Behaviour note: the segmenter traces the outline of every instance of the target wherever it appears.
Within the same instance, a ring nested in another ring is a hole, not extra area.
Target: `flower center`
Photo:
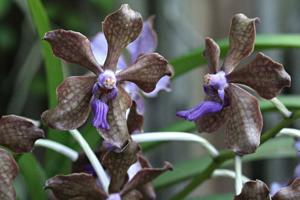
[[[214,74],[206,74],[204,77],[204,82],[205,86],[211,86],[216,89],[219,90],[223,90],[228,87],[228,83],[226,77],[226,75],[224,71],[219,71],[218,73]]]
[[[98,79],[98,83],[101,88],[105,89],[110,90],[116,87],[117,80],[114,72],[110,70],[105,70],[104,72],[99,75]]]

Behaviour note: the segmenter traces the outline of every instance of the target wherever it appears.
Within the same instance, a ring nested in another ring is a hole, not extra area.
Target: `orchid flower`
[[[16,153],[30,152],[33,148],[34,143],[36,140],[44,137],[44,131],[36,127],[33,123],[26,119],[22,117],[14,115],[8,115],[0,117],[0,145],[7,148]],[[17,175],[19,170],[17,164],[10,153],[3,148],[0,147],[0,200],[12,200],[16,199],[16,195],[15,191],[13,187],[13,181]]]
[[[208,59],[209,67],[209,74],[205,75],[204,80],[204,90],[206,94],[206,100],[188,110],[178,112],[177,116],[196,123],[199,132],[213,132],[219,129],[222,125],[226,125],[226,130],[225,141],[228,147],[232,149],[235,153],[242,155],[243,154],[253,153],[259,145],[263,122],[262,115],[259,106],[258,100],[252,95],[242,88],[243,85],[254,89],[262,98],[271,99],[278,95],[284,87],[290,86],[291,82],[291,78],[286,72],[281,64],[274,61],[270,58],[262,53],[258,53],[253,61],[246,65],[242,66],[236,66],[253,52],[256,32],[255,25],[259,18],[251,19],[242,14],[236,14],[232,19],[229,39],[230,47],[222,66],[219,64],[220,50],[219,46],[210,38],[206,38],[205,42],[206,48],[203,55]]]
[[[164,172],[172,169],[171,165],[167,163],[161,168],[152,168],[146,159],[139,154],[140,149],[137,143],[130,140],[121,152],[116,152],[108,148],[103,148],[98,154],[102,163],[108,172],[111,178],[109,189],[109,194],[104,192],[101,187],[92,174],[84,173],[87,165],[88,165],[86,157],[80,157],[73,165],[73,173],[66,176],[56,176],[50,179],[46,183],[46,188],[51,189],[58,200],[78,198],[96,200],[106,200],[129,199],[131,200],[155,198],[155,194],[149,184],[153,180],[158,176]],[[141,162],[140,168],[134,164],[138,159],[140,164]]]
[[[119,72],[116,72],[118,60],[126,46],[135,40],[139,35],[142,29],[143,23],[141,15],[137,12],[133,10],[125,3],[120,9],[106,17],[103,23],[103,31],[108,45],[107,55],[103,66],[99,64],[93,54],[90,42],[85,36],[77,32],[63,30],[61,29],[47,32],[43,38],[51,44],[54,54],[59,57],[68,62],[78,64],[92,71],[95,75],[67,77],[57,89],[58,104],[55,108],[45,111],[42,115],[42,120],[46,125],[59,130],[70,130],[75,129],[83,125],[87,119],[91,109],[93,114],[93,118],[92,123],[97,129],[103,138],[118,148],[122,148],[130,136],[127,129],[126,122],[126,111],[131,105],[131,99],[127,92],[122,88],[121,84],[126,81],[134,83],[145,92],[152,92],[155,88],[158,81],[165,75],[171,76],[172,72],[167,60],[157,53],[149,53],[141,55],[131,66]]]
[[[281,189],[275,194],[271,197],[270,194],[269,190],[265,183],[259,180],[246,182],[243,188],[241,194],[240,194],[233,199],[236,200],[286,200],[295,200],[300,199],[300,179],[295,179],[295,180],[288,185],[288,186]]]
[[[136,62],[139,56],[146,53],[150,53],[155,51],[157,47],[157,35],[155,31],[153,26],[154,20],[154,16],[150,16],[148,20],[143,23],[143,27],[141,33],[136,40],[127,46],[127,49],[130,55],[130,58],[128,62],[132,65]],[[133,101],[137,104],[136,108],[139,115],[144,115],[144,100],[142,94],[147,97],[156,97],[159,91],[163,90],[169,92],[171,91],[170,76],[163,76],[157,83],[155,88],[152,92],[148,93],[141,91],[137,85],[131,82],[124,82],[123,84],[124,88],[128,93]],[[97,61],[101,64],[105,62],[107,51],[107,43],[105,39],[104,33],[100,32],[93,38],[91,42],[92,50]],[[121,55],[117,65],[117,71],[121,71],[127,68],[127,67],[124,55]]]

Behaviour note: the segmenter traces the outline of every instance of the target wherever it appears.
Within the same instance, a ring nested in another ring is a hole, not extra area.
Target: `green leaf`
[[[228,193],[224,194],[220,194],[214,195],[205,196],[190,198],[187,200],[232,200],[234,196],[234,194],[232,193]]]
[[[269,35],[257,35],[255,43],[255,51],[261,50],[268,49],[275,49],[282,48],[280,49],[289,48],[300,48],[300,34],[271,34]],[[204,46],[191,51],[189,53],[171,60],[171,64],[173,65],[175,72],[175,78],[201,65],[206,64],[206,61],[202,55],[203,50],[204,52]],[[229,47],[228,39],[224,39],[217,42],[220,46],[221,52],[221,56],[224,57],[228,51]]]
[[[31,200],[48,200],[47,195],[44,189],[44,184],[46,180],[46,176],[45,173],[41,167],[39,163],[33,155],[29,153],[26,153],[21,156],[18,160],[18,164],[21,172],[26,183],[26,186]]]
[[[211,158],[207,156],[202,156],[200,158],[183,162],[178,164],[174,166],[174,170],[166,173],[159,177],[154,181],[154,184],[157,189],[160,189],[171,186],[182,181],[184,181],[198,174],[206,168],[210,164]],[[257,160],[278,158],[296,157],[296,152],[293,146],[294,142],[293,138],[281,137],[279,138],[272,139],[265,143],[261,145],[258,149],[256,153],[244,156],[243,158],[243,162],[247,162]],[[225,162],[223,166],[227,166],[232,164],[232,160],[227,162]]]
[[[50,25],[48,17],[44,8],[40,0],[27,0],[28,4],[28,8],[31,14],[33,23],[36,28],[39,37],[41,42],[42,52],[45,64],[46,71],[48,95],[48,99],[49,107],[54,107],[56,104],[56,88],[63,80],[63,73],[61,64],[59,60],[55,58],[49,45],[49,44],[41,40],[46,32],[50,30]],[[56,164],[58,163],[62,164],[62,162],[66,162],[66,158],[60,155],[54,154],[48,150],[45,155],[47,174],[51,176],[59,172],[66,172],[67,168],[64,168]],[[71,137],[67,134],[49,129],[48,134],[48,138],[59,142],[68,145],[69,141],[70,141]]]

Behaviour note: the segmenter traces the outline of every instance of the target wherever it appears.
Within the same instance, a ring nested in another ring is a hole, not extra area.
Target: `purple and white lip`
[[[110,70],[106,70],[98,76],[98,83],[100,87],[105,89],[110,90],[116,87],[117,79],[114,72]]]

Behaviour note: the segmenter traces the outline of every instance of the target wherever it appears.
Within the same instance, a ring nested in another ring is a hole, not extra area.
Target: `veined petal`
[[[267,186],[262,181],[258,180],[254,181],[248,181],[243,187],[241,194],[240,194],[237,196],[235,196],[234,200],[271,200],[270,196],[269,195],[269,190]]]
[[[132,42],[132,43],[128,45],[127,49],[129,50],[131,57],[131,63],[134,63],[138,57],[142,54],[154,52],[157,47],[157,35],[154,29],[154,16],[150,16],[147,21],[144,22],[142,30],[140,34],[137,38],[137,39]]]
[[[300,199],[300,179],[298,178],[297,178],[288,186],[283,188],[272,197],[272,200],[295,200]]]
[[[42,129],[37,128],[33,123],[26,119],[25,118],[14,115],[8,115],[6,116],[2,116],[0,119],[0,145],[4,146],[17,153],[26,152],[27,152],[31,151],[33,147],[36,140],[44,137],[44,133]]]
[[[219,63],[220,55],[220,49],[217,43],[212,39],[208,37],[205,40],[205,50],[203,53],[204,57],[208,60],[208,66],[210,75],[211,74],[213,74],[217,73],[220,69]]]
[[[130,81],[134,83],[145,92],[152,92],[155,88],[157,83],[160,79],[162,77],[166,75],[170,76],[174,73],[172,73],[172,69],[168,62],[165,58],[160,55],[156,53],[150,53],[141,56],[137,59],[136,63],[124,70],[120,72],[116,75],[118,80],[121,81]]]
[[[126,112],[130,107],[132,102],[129,96],[120,85],[118,88],[118,94],[116,98],[108,102],[109,108],[109,110],[107,116],[108,124],[110,125],[110,129],[108,130],[100,129],[98,130],[100,134],[104,139],[105,140],[110,143],[117,148],[121,149],[128,140],[130,137],[128,130],[126,118]]]
[[[78,32],[71,31],[67,31],[62,29],[57,29],[59,30],[50,31],[46,33],[43,39],[49,42],[52,47],[53,53],[58,57],[68,62],[78,64],[88,69],[98,75],[102,70],[101,66],[97,62],[92,52],[91,46],[90,42],[87,37]]]
[[[121,193],[123,195],[146,184],[150,182],[163,173],[169,170],[172,170],[172,166],[170,163],[166,162],[165,161],[165,165],[161,168],[144,168],[141,170],[134,176],[132,180],[131,180],[127,183],[126,184],[122,190]]]
[[[16,177],[18,173],[18,167],[14,159],[10,156],[8,152],[3,149],[0,148],[0,199],[3,200],[15,200],[16,198],[15,190],[14,189],[13,185],[13,181]]]
[[[222,127],[222,125],[226,124],[227,121],[230,116],[228,116],[228,109],[229,108],[225,107],[220,112],[212,113],[205,115],[195,121],[197,128],[199,133],[204,132],[210,133],[213,132],[217,131],[218,129]]]
[[[131,107],[128,115],[127,122],[128,130],[130,134],[139,133],[141,133],[143,128],[142,128],[144,123],[144,119],[143,115],[140,115],[137,111],[137,105],[134,100]]]
[[[227,81],[234,83],[238,83],[246,85],[252,88],[262,97],[267,99],[271,99],[277,96],[284,87],[289,87],[291,84],[291,79],[290,75],[286,72],[281,64],[274,61],[270,58],[261,53],[258,53],[255,59],[249,64],[242,67],[238,67],[234,69],[231,73],[227,75]]]
[[[53,193],[58,200],[77,199],[84,200],[104,200],[108,197],[106,193],[101,190],[100,189],[96,182],[96,179],[91,175],[83,173],[73,173],[75,174],[65,175],[59,175],[47,180],[45,187],[47,189],[51,189]]]
[[[250,94],[246,91],[238,86],[234,84],[230,84],[228,88],[228,94],[230,99],[229,114],[229,118],[226,125],[226,130],[225,141],[229,147],[236,153],[241,155],[246,154],[253,153],[260,144],[260,139],[263,123],[262,115],[260,111],[258,100],[254,96]]]
[[[103,31],[107,41],[108,45],[108,53],[104,64],[104,68],[114,71],[116,70],[116,65],[121,54],[123,50],[126,46],[137,38],[140,33],[142,29],[143,23],[141,15],[137,12],[131,9],[128,4],[123,4],[120,9],[106,17],[103,23]]]
[[[41,117],[44,124],[52,128],[60,130],[70,130],[75,129],[81,126],[87,119],[89,115],[90,111],[90,105],[89,105],[92,95],[92,89],[94,84],[96,80],[96,76],[74,76],[66,78],[62,84],[57,88],[58,105],[54,108],[44,112]]]
[[[109,187],[109,192],[112,193],[119,192],[122,188],[128,179],[128,177],[127,172],[130,166],[137,161],[137,154],[140,149],[139,145],[133,141],[130,140],[124,148],[122,152],[116,152],[112,151],[108,152],[104,155],[102,160],[103,164],[109,172],[111,177],[111,181]]]
[[[228,73],[235,67],[239,64],[242,59],[248,56],[253,52],[256,33],[255,23],[259,21],[259,20],[260,19],[256,18],[251,19],[246,16],[243,14],[236,14],[232,19],[230,30],[229,40],[230,46],[228,53],[225,59],[222,67],[225,72]]]
[[[144,199],[146,200],[144,196],[137,190],[133,190],[129,192],[122,196],[122,200],[144,200]]]
[[[107,42],[105,36],[103,32],[99,32],[96,36],[92,38],[91,42],[91,46],[93,54],[99,64],[100,63],[102,66],[104,63],[107,55],[108,47]],[[118,61],[117,65],[117,69],[121,70],[125,68],[126,68],[127,65],[125,60],[123,56],[121,55]]]

